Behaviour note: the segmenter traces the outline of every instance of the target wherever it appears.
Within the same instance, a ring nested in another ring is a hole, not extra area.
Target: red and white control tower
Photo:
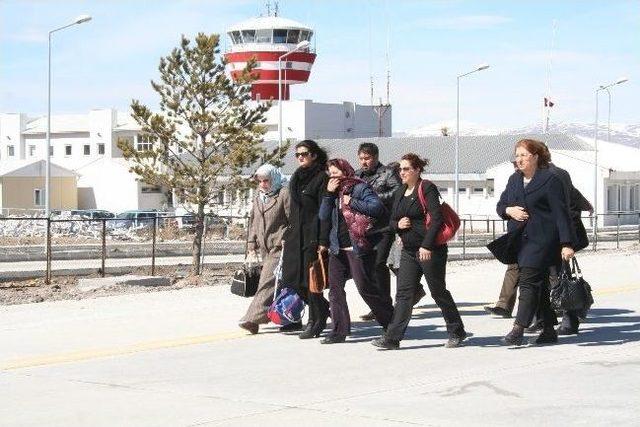
[[[235,25],[228,29],[227,33],[232,43],[231,49],[224,55],[228,63],[227,67],[233,78],[237,77],[245,67],[250,58],[255,57],[257,64],[255,71],[259,77],[252,85],[252,99],[257,100],[266,100],[271,99],[278,100],[279,96],[278,84],[279,78],[278,60],[286,53],[295,50],[301,42],[310,42],[313,35],[313,29],[295,21],[276,16],[264,16],[245,21]],[[309,46],[291,53],[281,60],[282,100],[289,100],[289,85],[307,83],[316,55]]]

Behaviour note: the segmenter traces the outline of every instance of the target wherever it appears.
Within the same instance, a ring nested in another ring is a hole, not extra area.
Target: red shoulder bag
[[[457,232],[460,226],[460,219],[458,215],[446,202],[442,202],[441,209],[443,220],[443,224],[436,237],[436,245],[443,245],[453,238]],[[427,206],[427,200],[424,194],[423,187],[423,183],[426,180],[421,180],[418,189],[418,198],[425,217],[425,225],[426,229],[429,229],[431,222],[431,215],[428,211]]]

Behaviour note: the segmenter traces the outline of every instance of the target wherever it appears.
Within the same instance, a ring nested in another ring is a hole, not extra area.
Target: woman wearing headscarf
[[[323,251],[328,245],[329,255],[328,272],[330,309],[333,327],[331,333],[320,343],[329,344],[344,342],[350,331],[350,317],[344,288],[347,280],[352,277],[360,294],[371,310],[375,318],[383,327],[387,326],[391,318],[393,309],[389,298],[384,299],[375,283],[375,267],[376,255],[374,248],[382,237],[382,233],[371,233],[376,219],[386,217],[385,207],[371,186],[363,180],[355,177],[354,168],[344,159],[331,159],[328,163],[329,180],[326,194],[323,199],[320,209],[320,219],[329,223],[321,242]]]
[[[292,176],[289,185],[291,199],[290,224],[285,236],[283,263],[283,284],[294,288],[308,305],[309,319],[305,329],[298,337],[302,339],[317,337],[324,331],[329,314],[329,304],[322,294],[308,293],[308,278],[309,266],[317,257],[319,242],[323,225],[318,216],[321,202],[328,182],[326,171],[327,154],[314,140],[303,140],[296,145],[295,154],[299,166]]]
[[[503,343],[510,345],[523,345],[525,330],[531,323],[538,311],[544,326],[541,334],[530,343],[535,344],[549,344],[557,342],[558,338],[553,326],[556,322],[556,316],[550,305],[549,296],[549,267],[560,263],[560,258],[567,261],[574,256],[575,236],[570,220],[566,194],[561,181],[549,168],[550,155],[543,142],[530,139],[522,139],[515,144],[515,162],[517,170],[510,177],[497,205],[497,212],[503,219],[508,220],[508,229],[510,233],[521,233],[520,245],[517,252],[518,278],[517,282],[520,292],[516,319],[512,329],[503,339]]]
[[[250,219],[248,242],[248,248],[249,256],[255,257],[258,251],[263,264],[257,291],[246,313],[240,321],[239,326],[253,334],[258,333],[259,325],[268,323],[267,312],[273,300],[275,282],[274,271],[280,259],[284,232],[289,225],[289,210],[290,200],[288,188],[283,188],[281,172],[272,164],[266,164],[258,168],[254,176],[258,184],[258,188],[253,201]]]

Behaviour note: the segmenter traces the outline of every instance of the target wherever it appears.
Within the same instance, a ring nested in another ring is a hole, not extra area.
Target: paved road
[[[257,336],[247,335],[235,325],[249,301],[230,295],[226,287],[188,289],[83,300],[0,307],[0,418],[2,426],[160,426],[349,425],[366,426],[417,425],[637,425],[640,390],[640,253],[631,251],[585,254],[580,259],[585,275],[595,289],[596,304],[579,336],[563,338],[558,346],[513,348],[499,346],[499,338],[510,329],[511,320],[491,318],[481,308],[496,297],[504,268],[495,261],[450,262],[447,279],[471,337],[463,348],[444,349],[445,333],[442,318],[427,296],[416,310],[401,350],[392,352],[377,351],[369,342],[381,332],[373,323],[356,322],[347,343],[325,347],[316,340],[302,341],[267,327]],[[367,311],[351,284],[348,289],[352,319]]]

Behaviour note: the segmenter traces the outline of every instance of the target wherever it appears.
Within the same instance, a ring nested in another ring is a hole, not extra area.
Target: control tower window
[[[278,29],[274,29],[273,31],[274,39],[274,43],[286,43],[287,41],[287,30]]]
[[[240,44],[242,43],[242,39],[239,31],[234,31],[230,33],[229,34],[232,40],[233,44]]]
[[[255,41],[255,30],[244,30],[243,29],[242,34],[243,43],[254,43]]]
[[[271,43],[271,39],[272,31],[269,29],[262,29],[256,31],[256,43]]]
[[[300,36],[300,42],[305,41],[311,41],[311,38],[313,34],[312,32],[304,30],[302,30]]]
[[[300,30],[294,29],[292,30],[288,30],[287,41],[287,43],[292,44],[297,44],[299,40]]]

